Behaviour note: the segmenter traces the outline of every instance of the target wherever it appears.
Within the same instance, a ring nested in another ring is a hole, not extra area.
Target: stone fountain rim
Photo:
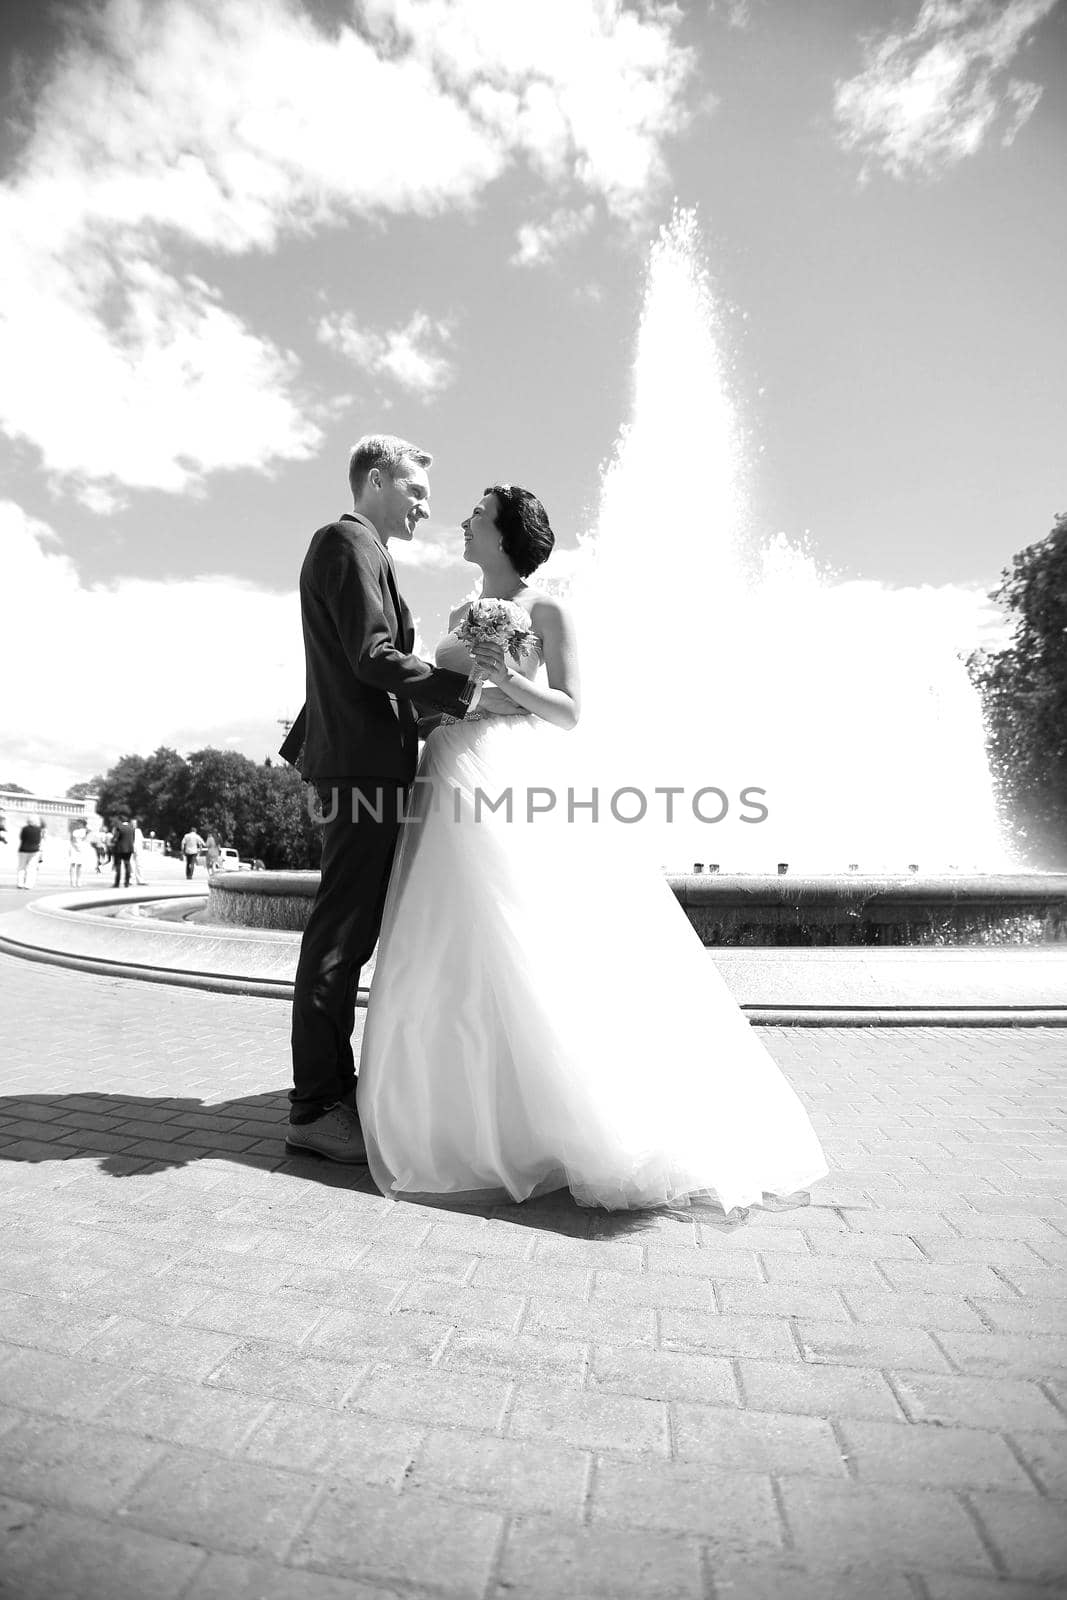
[[[1058,998],[1067,993],[1067,947],[970,947],[926,948],[747,947],[715,950],[714,961],[722,976],[736,986],[748,976],[765,989],[755,1000],[738,1000],[750,1021],[765,1025],[838,1026],[1067,1026],[1067,1006]],[[92,915],[92,908],[205,896],[202,883],[146,889],[69,891],[45,897],[0,917],[0,953],[95,974],[289,1001],[300,936],[292,933],[205,924],[157,923]],[[966,994],[967,975],[981,972],[986,991],[999,984],[998,999],[985,1004],[905,1003],[898,996],[907,990],[909,965],[912,977],[935,975],[945,994]],[[156,960],[131,961],[131,933]],[[826,986],[838,989],[839,1004],[810,998]],[[855,982],[865,979],[867,1004],[856,1003]],[[359,1004],[366,1004],[367,990],[359,991]]]

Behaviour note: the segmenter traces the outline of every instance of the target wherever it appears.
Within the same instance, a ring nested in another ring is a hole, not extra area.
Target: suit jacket
[[[300,573],[300,595],[306,671],[306,703],[279,751],[309,781],[386,777],[409,783],[415,774],[418,752],[416,703],[462,718],[471,692],[465,675],[436,668],[412,655],[414,628],[410,613],[399,593],[392,561],[370,522],[357,514],[346,514],[314,533]]]

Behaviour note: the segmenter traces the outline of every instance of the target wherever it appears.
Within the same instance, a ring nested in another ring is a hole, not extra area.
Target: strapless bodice
[[[476,664],[466,645],[454,629],[437,643],[434,653],[435,666],[469,675]],[[487,683],[483,688],[478,707],[479,711],[505,715],[530,715],[524,708],[519,706],[501,690]],[[531,680],[535,677],[542,664],[542,651],[540,641],[537,650],[529,653],[520,663],[508,656],[508,663],[516,672]]]

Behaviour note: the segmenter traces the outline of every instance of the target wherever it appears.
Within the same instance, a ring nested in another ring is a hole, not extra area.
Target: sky
[[[459,522],[491,481],[521,482],[542,496],[564,553],[595,523],[602,472],[626,417],[648,248],[676,204],[696,208],[747,444],[753,537],[801,539],[840,577],[972,598],[978,632],[983,599],[1015,552],[1043,537],[1064,505],[1064,262],[1067,258],[1067,9],[1060,0],[685,0],[74,0],[6,0],[0,23],[0,228],[6,252],[0,322],[0,556],[8,583],[3,639],[9,686],[0,733],[0,780],[58,793],[129,752],[220,744],[263,759],[303,698],[296,576],[312,531],[347,508],[346,452],[362,432],[395,431],[434,452],[432,518],[411,547],[393,546],[426,652],[474,576],[459,558]]]

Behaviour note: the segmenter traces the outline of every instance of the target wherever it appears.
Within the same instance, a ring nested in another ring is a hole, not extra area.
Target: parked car
[[[214,871],[250,871],[255,869],[251,861],[240,859],[237,851],[231,847],[221,847]]]

